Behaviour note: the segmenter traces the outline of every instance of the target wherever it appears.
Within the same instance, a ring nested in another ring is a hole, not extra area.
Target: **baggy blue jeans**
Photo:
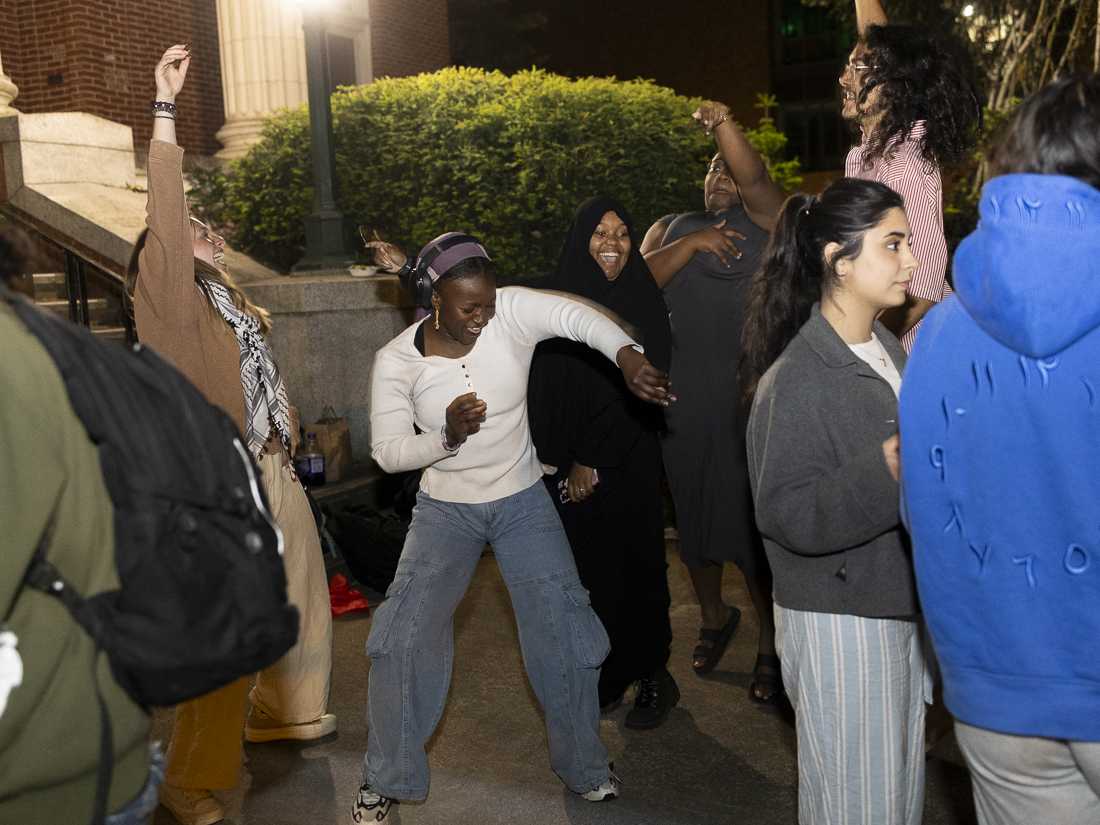
[[[121,809],[106,817],[103,825],[148,825],[159,803],[158,790],[164,778],[165,759],[159,744],[155,742],[150,744],[150,762],[147,780],[141,792]]]
[[[608,637],[581,584],[564,530],[541,480],[524,491],[496,501],[478,504],[442,502],[420,491],[396,574],[382,605],[375,612],[366,647],[372,662],[369,678],[369,732],[364,777],[374,791],[393,799],[419,801],[427,798],[429,771],[425,746],[442,716],[452,673],[453,647],[453,615],[468,587],[485,544],[490,543],[513,603],[526,672],[545,715],[552,768],[570,790],[581,793],[594,789],[608,777],[608,752],[599,737],[598,670],[609,650]]]

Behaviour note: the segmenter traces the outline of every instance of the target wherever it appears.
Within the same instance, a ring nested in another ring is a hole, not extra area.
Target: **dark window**
[[[773,92],[781,104],[777,124],[788,136],[788,157],[800,157],[804,171],[820,171],[842,169],[844,159],[853,139],[841,116],[837,81],[854,38],[853,34],[824,8],[803,7],[801,0],[774,0],[779,25],[775,34],[773,77]]]
[[[355,50],[355,43],[353,39],[343,36],[327,33],[328,69],[330,84],[330,93],[340,86],[357,85]]]
[[[845,158],[854,141],[851,131],[840,115],[838,103],[834,100],[816,102],[783,104],[779,113],[778,126],[788,137],[787,156],[800,158],[804,171],[818,171],[843,169]]]
[[[826,8],[810,8],[802,5],[801,0],[781,0],[780,35],[780,62],[784,65],[798,65],[835,60],[845,55],[848,48],[849,36]]]

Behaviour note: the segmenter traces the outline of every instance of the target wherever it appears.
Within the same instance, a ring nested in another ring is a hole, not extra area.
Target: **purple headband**
[[[425,246],[418,257],[433,282],[437,280],[456,264],[464,259],[473,258],[491,259],[484,247],[471,236],[456,232],[449,232],[436,238]],[[437,254],[434,258],[430,258],[431,254],[446,240],[463,236],[468,239],[447,248]]]

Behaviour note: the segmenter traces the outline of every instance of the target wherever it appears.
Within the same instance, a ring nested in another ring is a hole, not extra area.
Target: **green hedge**
[[[467,68],[452,68],[412,77],[380,80],[366,86],[343,89],[332,96],[339,205],[355,222],[378,228],[382,235],[412,250],[444,230],[466,230],[482,238],[505,276],[526,278],[551,270],[576,205],[598,192],[616,195],[631,210],[642,232],[663,213],[701,207],[701,181],[713,144],[689,118],[700,100],[684,97],[651,82],[593,78],[575,80],[534,69],[512,75]],[[279,113],[267,124],[262,142],[225,174],[206,172],[192,196],[200,210],[226,229],[236,246],[283,269],[300,258],[303,242],[302,220],[312,204],[307,113],[304,108]],[[766,119],[750,136],[767,152],[781,152],[785,142]],[[798,183],[780,163],[776,166],[784,184]]]

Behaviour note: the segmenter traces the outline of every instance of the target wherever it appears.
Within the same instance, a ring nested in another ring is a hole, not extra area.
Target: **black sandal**
[[[750,683],[748,690],[750,701],[762,705],[777,706],[784,700],[785,692],[782,679],[781,662],[778,656],[770,654],[758,654],[753,671],[753,679]],[[758,696],[758,690],[763,694]]]
[[[700,642],[693,651],[692,666],[697,675],[705,675],[713,671],[722,657],[739,623],[741,616],[741,611],[736,607],[731,607],[731,614],[725,625],[720,629],[711,629],[701,628],[698,637]],[[699,659],[703,660],[701,664],[696,664]]]

